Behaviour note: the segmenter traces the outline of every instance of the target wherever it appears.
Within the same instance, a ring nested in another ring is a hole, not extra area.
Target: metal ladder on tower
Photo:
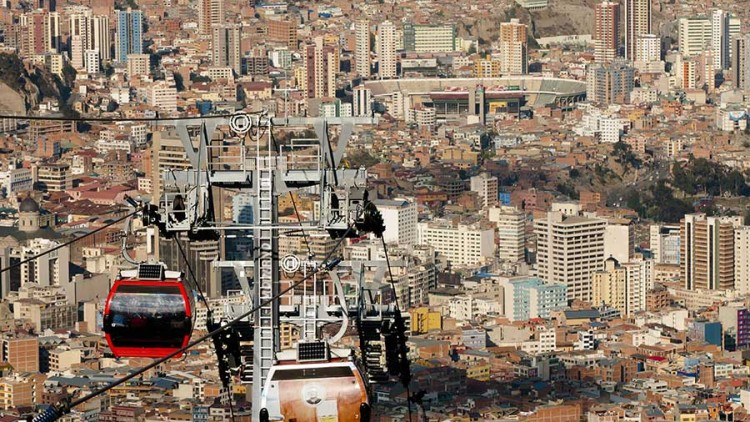
[[[257,193],[259,226],[256,252],[259,256],[257,273],[258,293],[258,304],[264,304],[258,309],[256,328],[256,341],[255,352],[259,360],[261,373],[253,376],[260,381],[261,386],[265,385],[266,378],[274,362],[275,346],[275,309],[276,305],[272,300],[275,293],[274,278],[275,265],[274,248],[274,197],[273,178],[275,157],[258,157],[258,184]]]

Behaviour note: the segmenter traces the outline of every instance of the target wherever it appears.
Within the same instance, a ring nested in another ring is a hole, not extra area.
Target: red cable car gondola
[[[110,291],[106,304],[103,321],[103,330],[110,348],[116,357],[138,357],[161,358],[167,356],[188,344],[192,331],[192,321],[194,305],[192,296],[182,281],[182,273],[175,271],[166,271],[163,264],[140,264],[137,270],[122,271]]]

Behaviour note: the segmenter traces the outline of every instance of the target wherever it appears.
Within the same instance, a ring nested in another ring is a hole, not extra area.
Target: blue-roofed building
[[[567,308],[567,285],[560,283],[546,283],[537,277],[518,277],[505,280],[500,284],[504,287],[505,316],[512,321],[519,321],[537,318],[549,318],[552,311],[561,310]]]

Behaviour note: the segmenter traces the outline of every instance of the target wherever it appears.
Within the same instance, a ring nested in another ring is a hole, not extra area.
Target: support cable
[[[69,246],[87,237],[92,236],[109,228],[139,213],[142,210],[136,210],[116,219],[92,231],[81,236],[53,247],[27,258],[7,266],[0,269],[0,274],[28,263],[53,252]]]
[[[199,344],[208,340],[237,324],[263,307],[280,299],[280,297],[294,289],[311,278],[322,270],[330,271],[339,263],[340,259],[330,260],[352,230],[350,226],[346,232],[326,256],[321,266],[316,267],[307,275],[298,281],[234,319],[214,330],[193,341],[164,357],[154,361],[138,370],[127,375],[105,386],[90,393],[83,397],[61,406],[51,406],[41,413],[34,417],[33,422],[53,422],[65,414],[69,413],[71,409],[84,403],[122,384],[127,382],[185,352]]]

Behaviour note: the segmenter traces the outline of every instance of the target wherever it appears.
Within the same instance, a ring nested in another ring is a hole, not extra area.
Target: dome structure
[[[22,201],[19,206],[19,212],[24,213],[40,213],[40,208],[38,204],[34,199],[29,196]]]

